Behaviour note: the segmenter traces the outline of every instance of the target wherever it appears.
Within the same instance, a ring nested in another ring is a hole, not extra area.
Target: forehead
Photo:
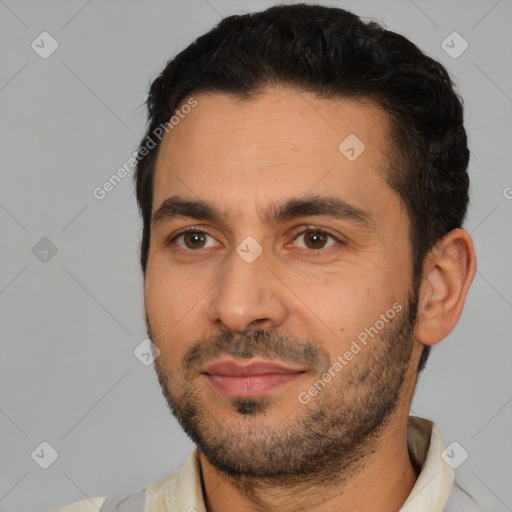
[[[193,96],[197,103],[163,138],[156,165],[154,179],[153,212],[168,197],[178,195],[191,199],[203,199],[222,208],[223,204],[237,205],[240,212],[253,200],[259,203],[274,202],[285,196],[298,197],[309,193],[362,197],[371,194],[371,188],[380,187],[385,193],[396,195],[384,180],[389,160],[388,116],[384,110],[369,100],[337,99],[325,99],[287,87],[269,87],[247,100],[223,93],[202,93]]]

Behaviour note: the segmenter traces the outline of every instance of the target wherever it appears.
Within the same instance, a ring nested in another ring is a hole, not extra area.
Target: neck
[[[318,474],[294,477],[283,477],[271,482],[260,478],[227,476],[210,465],[203,455],[199,454],[206,508],[210,512],[223,512],[227,510],[273,512],[271,511],[290,512],[300,510],[331,512],[347,510],[364,510],[368,512],[391,512],[399,510],[409,495],[417,479],[417,474],[410,459],[407,446],[407,413],[401,413],[399,422],[395,417],[383,428],[378,437],[365,445],[358,458],[348,465],[342,460],[338,471],[335,470],[335,460],[327,475],[323,468],[319,468]],[[231,506],[226,509],[226,502]]]

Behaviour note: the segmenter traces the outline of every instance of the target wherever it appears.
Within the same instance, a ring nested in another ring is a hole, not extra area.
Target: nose
[[[287,289],[268,267],[268,260],[264,251],[252,262],[247,261],[234,250],[227,261],[216,289],[213,294],[207,312],[208,320],[222,330],[227,330],[235,332],[244,332],[249,328],[276,329],[284,323],[288,315],[288,306],[285,295]]]

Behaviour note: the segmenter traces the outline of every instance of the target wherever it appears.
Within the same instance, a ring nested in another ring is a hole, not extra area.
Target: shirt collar
[[[421,471],[415,484],[405,503],[401,508],[399,512],[442,512],[447,501],[454,481],[454,470],[442,457],[444,446],[438,428],[432,421],[414,416],[409,416],[407,433],[409,454],[412,460],[420,467]]]

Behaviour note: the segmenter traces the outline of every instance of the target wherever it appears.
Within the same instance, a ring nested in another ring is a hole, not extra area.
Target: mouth
[[[272,390],[296,379],[307,371],[302,368],[296,368],[269,361],[262,360],[242,363],[232,359],[225,359],[207,366],[202,373],[207,379],[213,388],[228,396],[237,397],[250,397],[262,396]]]

